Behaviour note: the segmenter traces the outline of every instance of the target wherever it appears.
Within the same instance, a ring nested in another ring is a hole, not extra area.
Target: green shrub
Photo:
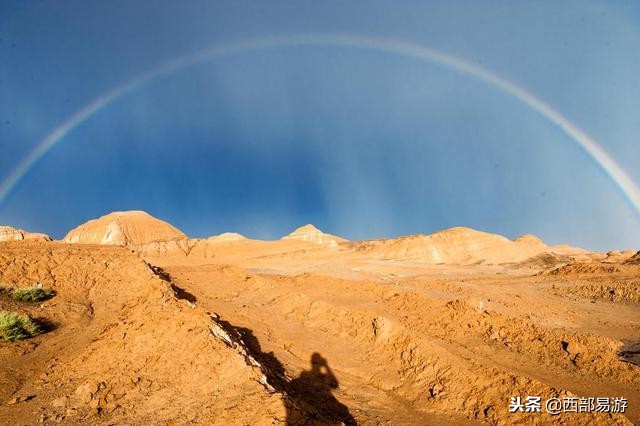
[[[42,333],[42,330],[38,323],[28,316],[26,315],[20,315],[13,312],[0,311],[0,341],[12,341],[24,339],[36,336]]]
[[[16,301],[31,302],[36,302],[46,300],[52,298],[55,294],[52,290],[43,288],[39,285],[31,287],[16,289],[11,293],[11,297]]]

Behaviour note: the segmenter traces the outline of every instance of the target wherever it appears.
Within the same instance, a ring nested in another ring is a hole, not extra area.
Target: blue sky
[[[438,65],[378,51],[336,46],[290,46],[228,55],[156,79],[120,97],[75,128],[32,168],[0,205],[0,222],[59,237],[79,223],[115,210],[142,209],[170,222],[192,236],[206,236],[232,230],[257,238],[276,238],[309,221],[327,231],[355,239],[425,233],[454,226],[468,226],[513,237],[532,232],[550,243],[567,243],[592,249],[640,248],[640,217],[605,173],[561,130],[519,100],[478,79]],[[96,97],[174,59],[209,47],[249,39],[306,33],[354,35],[399,40],[436,49],[508,79],[543,100],[599,142],[636,182],[640,182],[640,83],[640,6],[637,2],[387,1],[164,2],[160,1],[0,1],[0,180],[57,126]]]

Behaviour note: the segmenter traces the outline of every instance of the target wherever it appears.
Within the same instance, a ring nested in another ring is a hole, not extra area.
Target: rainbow
[[[476,78],[516,98],[557,126],[600,167],[622,193],[638,215],[640,215],[640,190],[633,180],[597,142],[556,110],[529,92],[513,83],[479,66],[431,48],[406,42],[401,40],[344,34],[305,34],[301,35],[265,37],[213,46],[189,55],[180,57],[161,66],[141,74],[133,79],[97,97],[62,123],[44,138],[6,177],[0,184],[0,205],[36,163],[49,151],[62,141],[66,135],[103,108],[126,94],[140,88],[154,79],[172,74],[203,62],[229,55],[265,49],[299,46],[331,46],[363,49],[383,52],[432,63]]]

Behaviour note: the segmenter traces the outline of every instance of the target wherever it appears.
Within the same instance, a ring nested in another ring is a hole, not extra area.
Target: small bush
[[[24,339],[36,336],[42,333],[42,330],[38,323],[28,316],[24,315],[20,315],[13,312],[0,311],[0,341],[12,341]]]
[[[39,285],[32,287],[17,289],[12,292],[11,295],[12,298],[17,301],[30,302],[36,302],[46,300],[52,298],[55,294],[52,290],[43,288]]]

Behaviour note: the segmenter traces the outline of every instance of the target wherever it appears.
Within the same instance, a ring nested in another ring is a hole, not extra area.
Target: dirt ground
[[[29,340],[0,343],[0,424],[70,423],[131,424],[469,424],[640,424],[640,371],[635,343],[640,342],[640,275],[637,267],[598,269],[542,267],[527,265],[428,265],[413,261],[350,258],[334,253],[320,257],[311,249],[288,256],[289,241],[273,251],[219,248],[215,256],[190,258],[119,247],[54,243],[19,242],[0,244],[0,283],[9,289],[39,282],[57,292],[53,299],[35,304],[11,301],[8,290],[0,291],[0,309],[28,313],[46,325],[47,333]],[[625,414],[597,413],[582,414],[508,413],[510,397],[625,397],[629,404]]]

